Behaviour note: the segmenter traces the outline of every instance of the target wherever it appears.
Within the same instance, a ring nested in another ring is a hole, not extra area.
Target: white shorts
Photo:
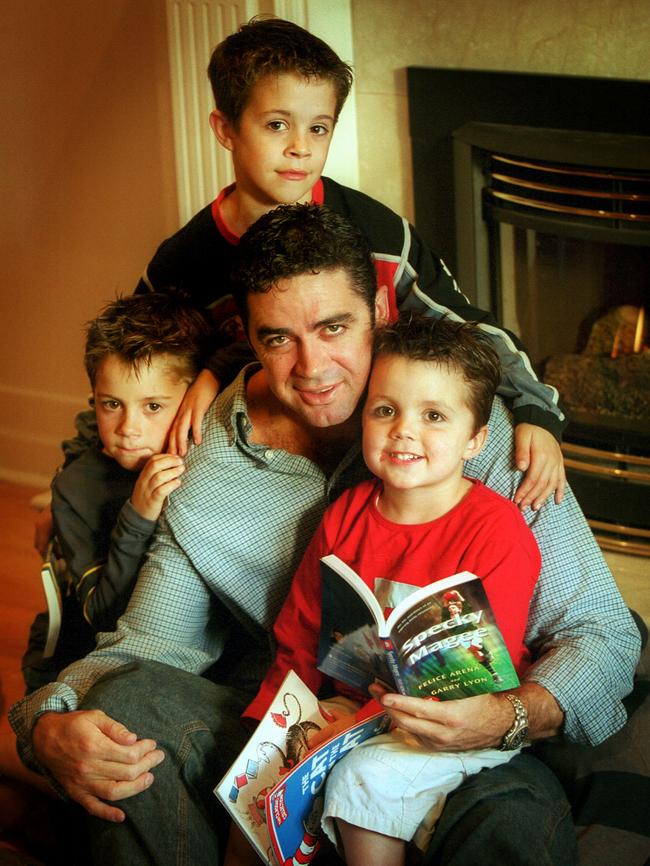
[[[353,825],[406,841],[412,840],[423,851],[428,845],[436,822],[443,809],[447,794],[457,788],[468,776],[509,761],[518,751],[503,752],[494,748],[460,752],[436,752],[425,748],[402,730],[396,729],[366,741],[351,751],[335,765],[327,779],[322,824],[324,832],[334,844],[338,844],[334,818],[340,818]]]

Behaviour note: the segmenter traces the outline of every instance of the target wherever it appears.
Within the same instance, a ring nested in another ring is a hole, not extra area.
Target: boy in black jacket
[[[189,386],[200,370],[208,326],[202,314],[168,294],[148,294],[122,298],[111,303],[88,326],[84,361],[92,389],[100,441],[55,475],[52,485],[52,508],[56,543],[65,562],[60,633],[53,654],[44,657],[48,628],[48,613],[39,613],[31,627],[28,648],[22,661],[28,693],[57,678],[58,672],[93,649],[97,631],[114,631],[116,622],[125,609],[166,498],[179,484],[184,467],[182,457],[167,452],[168,432]]]

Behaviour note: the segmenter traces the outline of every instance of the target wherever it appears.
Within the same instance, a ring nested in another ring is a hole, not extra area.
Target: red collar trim
[[[319,178],[312,190],[312,203],[319,205],[324,205],[324,186],[322,178]]]
[[[221,209],[221,205],[225,198],[233,192],[235,188],[235,182],[221,190],[218,196],[213,202],[211,207],[213,220],[218,230],[227,242],[233,245],[237,245],[240,237],[233,233],[222,218]]]
[[[234,191],[235,187],[235,182],[221,190],[216,199],[212,202],[211,209],[213,220],[218,230],[227,242],[233,245],[237,245],[239,241],[239,236],[234,233],[228,226],[223,219],[221,211],[221,206],[226,197]],[[312,190],[312,203],[320,205],[324,204],[324,187],[322,178],[319,178]]]

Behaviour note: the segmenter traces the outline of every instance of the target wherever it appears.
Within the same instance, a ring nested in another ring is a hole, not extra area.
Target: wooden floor
[[[25,648],[29,627],[35,614],[46,607],[40,576],[40,557],[33,546],[35,512],[30,505],[30,500],[39,490],[0,481],[0,539],[2,546],[0,561],[0,721],[0,863],[55,863],[42,853],[50,839],[49,832],[44,837],[39,829],[54,820],[55,803],[24,783],[26,775],[15,753],[13,736],[7,720],[7,710],[25,692],[20,666],[20,660]],[[34,822],[39,825],[38,840],[34,838]],[[38,859],[31,859],[32,854],[38,854]],[[14,781],[19,775],[23,782]]]
[[[24,693],[24,685],[20,669],[20,659],[25,647],[28,630],[35,614],[46,607],[40,576],[40,557],[33,546],[34,524],[36,513],[30,506],[30,500],[39,490],[0,481],[0,540],[2,544],[2,553],[0,557],[0,616],[2,620],[0,631],[0,703],[1,713],[0,730],[7,730],[6,714],[8,706]]]

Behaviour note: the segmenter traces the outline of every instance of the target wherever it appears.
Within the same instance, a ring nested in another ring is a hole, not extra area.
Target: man
[[[376,291],[375,271],[361,235],[342,217],[316,205],[293,205],[267,213],[242,238],[234,282],[247,333],[262,367],[251,366],[214,402],[204,424],[203,443],[188,455],[182,487],[170,499],[128,609],[114,634],[101,636],[95,653],[67,669],[62,678],[14,706],[10,715],[25,761],[48,772],[71,798],[99,819],[91,834],[96,863],[218,863],[216,798],[210,792],[246,738],[238,716],[252,697],[271,658],[270,631],[302,552],[329,501],[364,475],[358,444],[358,408],[370,365],[372,330],[388,319],[385,290]],[[516,743],[526,726],[532,740],[560,733],[580,742],[600,742],[626,721],[621,698],[630,691],[640,638],[571,494],[559,506],[549,505],[529,516],[542,553],[543,568],[531,607],[526,640],[535,660],[520,690],[517,713],[503,695],[481,695],[468,712],[466,702],[428,703],[426,717],[402,721],[424,744],[455,750]],[[435,841],[437,862],[470,863],[480,851],[482,862],[538,863],[541,850],[555,865],[573,862],[567,803],[541,764],[522,756],[458,791],[443,814]],[[513,496],[520,475],[512,470],[512,427],[500,402],[494,404],[488,444],[466,471],[506,496]],[[405,699],[391,695],[391,711],[399,717]]]

